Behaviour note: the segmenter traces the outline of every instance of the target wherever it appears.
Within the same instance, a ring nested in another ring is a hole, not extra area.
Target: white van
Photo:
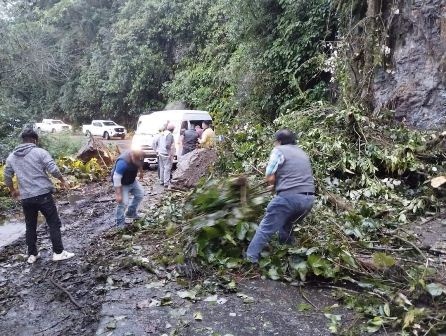
[[[181,129],[187,129],[191,124],[196,125],[200,125],[205,120],[212,121],[212,119],[208,112],[195,110],[167,110],[163,111],[158,111],[145,115],[141,115],[138,120],[137,129],[132,140],[132,149],[141,149],[144,153],[144,162],[151,164],[157,164],[157,155],[153,149],[152,144],[154,136],[158,134],[161,127],[169,122],[175,124],[175,129],[173,133],[175,142],[177,157],[181,156],[182,149],[179,141]]]

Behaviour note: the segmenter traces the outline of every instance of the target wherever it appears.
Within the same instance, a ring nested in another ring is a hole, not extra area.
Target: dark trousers
[[[64,248],[62,243],[60,227],[61,227],[61,223],[55,203],[52,194],[46,194],[22,200],[22,205],[25,217],[26,227],[26,241],[28,248],[28,255],[38,255],[37,244],[37,220],[39,211],[43,214],[49,227],[50,237],[52,244],[53,252],[58,254],[62,252]]]

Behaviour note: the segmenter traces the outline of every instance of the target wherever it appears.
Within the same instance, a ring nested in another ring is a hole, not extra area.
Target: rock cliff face
[[[392,22],[389,33],[390,47],[390,67],[379,69],[376,74],[374,84],[375,109],[388,108],[395,111],[396,119],[405,119],[409,124],[419,128],[443,128],[446,124],[446,0],[403,0],[398,9],[393,9],[389,15],[393,15]]]

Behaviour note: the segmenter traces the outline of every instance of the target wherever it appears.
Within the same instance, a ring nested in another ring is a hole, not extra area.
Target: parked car
[[[108,140],[113,137],[119,137],[122,139],[124,139],[128,131],[122,126],[117,124],[113,121],[109,120],[93,120],[91,124],[82,126],[82,133],[86,135],[100,136]]]
[[[188,110],[166,110],[164,111],[158,111],[145,115],[141,115],[138,120],[137,129],[132,140],[132,149],[141,149],[144,154],[144,162],[148,164],[157,164],[157,155],[152,146],[154,136],[158,134],[160,128],[168,122],[175,124],[175,130],[173,133],[175,142],[177,157],[181,156],[182,149],[179,145],[180,130],[183,128],[187,129],[191,124],[196,125],[200,125],[205,120],[213,120],[207,111]]]
[[[42,119],[44,120],[40,123],[35,123],[35,126],[34,126],[37,131],[55,133],[72,131],[72,126],[65,123],[61,120],[53,119]]]

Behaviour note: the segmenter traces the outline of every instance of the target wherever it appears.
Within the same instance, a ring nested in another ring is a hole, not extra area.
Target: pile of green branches
[[[318,108],[292,113],[276,120],[276,128],[288,127],[299,133],[299,145],[311,156],[317,185],[317,199],[311,214],[295,227],[296,242],[294,246],[282,246],[273,238],[270,248],[263,252],[260,264],[261,273],[274,280],[295,281],[312,281],[323,278],[333,283],[349,283],[350,291],[342,291],[342,299],[369,319],[365,327],[370,333],[385,327],[399,328],[406,334],[430,334],[445,327],[446,309],[446,284],[441,274],[441,259],[418,246],[407,222],[438,212],[442,195],[427,183],[431,178],[444,172],[442,138],[434,134],[417,132],[396,124],[392,125],[386,119],[372,120],[355,110],[340,110],[332,108]],[[249,175],[249,167],[254,165],[259,153],[258,146],[251,146],[250,141],[256,144],[269,132],[258,128],[251,129],[244,142],[231,141],[222,145],[226,169],[233,164],[233,170],[246,173],[240,177],[210,178],[179,201],[170,198],[168,208],[156,209],[168,223],[166,232],[176,243],[177,261],[189,258],[224,269],[235,269],[244,264],[243,253],[254,233],[270,195],[256,174]],[[245,162],[231,162],[238,151],[237,146],[243,146]],[[341,322],[335,319],[333,330],[342,330]]]

